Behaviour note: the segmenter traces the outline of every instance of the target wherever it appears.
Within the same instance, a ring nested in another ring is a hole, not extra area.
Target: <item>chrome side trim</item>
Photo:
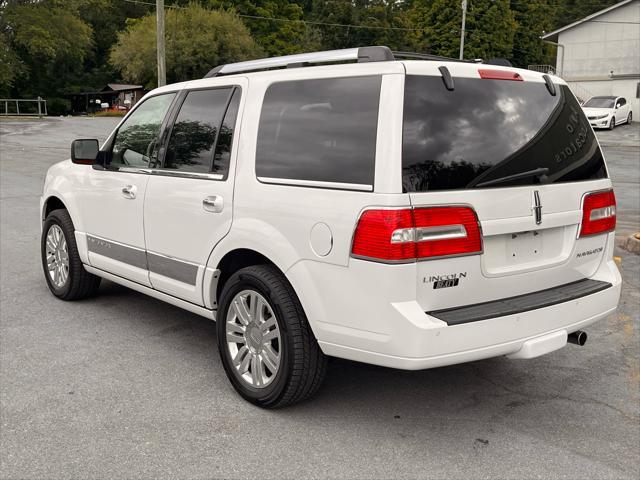
[[[147,259],[149,271],[178,281],[195,286],[198,272],[198,266],[194,264],[147,251]]]
[[[126,167],[117,167],[119,172],[130,173],[146,174],[150,174],[153,170],[149,168],[133,167],[128,167],[124,166]]]
[[[304,180],[290,179],[266,177],[259,177],[256,178],[262,183],[283,185],[292,186],[313,187],[317,188],[334,189],[347,190],[366,191],[368,192],[373,191],[373,185],[332,182]]]
[[[209,173],[187,172],[176,171],[163,169],[155,169],[148,172],[155,176],[165,176],[185,178],[190,178],[210,180],[223,180],[225,175],[219,174]]]
[[[146,270],[148,269],[147,260],[147,256],[145,250],[134,247],[128,246],[87,234],[86,236],[87,242],[87,251],[100,255],[128,264],[132,266]]]
[[[158,176],[165,176],[185,178],[190,178],[210,180],[224,180],[224,175],[213,173],[206,173],[190,172],[169,170],[157,168],[122,167],[118,167],[119,172],[143,174]]]

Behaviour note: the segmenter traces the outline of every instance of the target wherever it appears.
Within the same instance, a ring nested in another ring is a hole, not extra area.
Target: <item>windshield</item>
[[[615,97],[594,97],[589,100],[582,106],[592,108],[614,108]]]
[[[556,97],[550,94],[544,83],[464,78],[455,78],[454,91],[447,91],[441,77],[408,75],[405,84],[403,141],[403,188],[405,192],[415,192],[475,188],[489,188],[587,180],[606,177],[603,157],[592,130],[577,101],[565,85],[558,85]]]

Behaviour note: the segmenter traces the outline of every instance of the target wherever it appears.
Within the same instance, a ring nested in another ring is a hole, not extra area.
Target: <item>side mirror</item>
[[[99,149],[99,143],[97,139],[77,139],[72,142],[71,149],[71,159],[73,163],[88,165],[95,163]]]
[[[616,104],[615,108],[617,109],[621,107],[621,104],[617,103],[619,104]]]

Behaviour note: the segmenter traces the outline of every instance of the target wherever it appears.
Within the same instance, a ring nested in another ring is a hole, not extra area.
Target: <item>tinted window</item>
[[[615,97],[593,97],[587,101],[584,105],[584,107],[595,108],[614,108]]]
[[[566,86],[559,86],[556,97],[550,94],[543,83],[461,78],[455,78],[455,90],[446,90],[440,77],[418,76],[407,76],[405,86],[403,141],[403,189],[409,192],[433,190],[496,187],[585,180],[606,177],[602,155],[592,130],[579,105]],[[513,175],[519,176],[513,179],[504,178]]]
[[[620,98],[618,101],[618,102],[620,106],[624,106],[626,104],[626,100],[624,98]]]
[[[137,107],[119,128],[113,143],[111,162],[111,166],[122,166],[145,167],[152,166],[157,159],[157,141],[164,118],[176,94],[172,93],[150,97]]]
[[[209,173],[211,170],[215,140],[223,118],[232,89],[226,88],[224,89],[198,90],[189,92],[181,106],[172,129],[164,162],[163,168],[188,172]]]
[[[237,116],[241,92],[239,88],[235,88],[232,98],[229,104],[221,126],[215,149],[214,161],[212,170],[214,173],[221,174],[226,177],[228,173],[229,167],[232,143],[234,130]]]
[[[373,185],[374,175],[376,139],[381,76],[333,79],[319,79],[276,83],[269,87],[265,95],[259,126],[256,160],[256,173],[260,177]]]

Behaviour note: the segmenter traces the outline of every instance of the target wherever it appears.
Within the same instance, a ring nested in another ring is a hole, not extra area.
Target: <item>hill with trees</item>
[[[165,26],[168,82],[199,78],[216,64],[266,56],[369,45],[386,45],[395,50],[413,51],[458,57],[462,11],[459,0],[165,0],[166,16]],[[46,97],[53,113],[64,113],[68,107],[68,93],[95,89],[111,82],[139,83],[151,88],[155,86],[155,2],[151,0],[0,0],[0,96],[13,98]],[[616,0],[469,0],[465,46],[465,58],[508,58],[515,66],[554,62],[555,48],[540,41],[540,35],[614,4]]]

